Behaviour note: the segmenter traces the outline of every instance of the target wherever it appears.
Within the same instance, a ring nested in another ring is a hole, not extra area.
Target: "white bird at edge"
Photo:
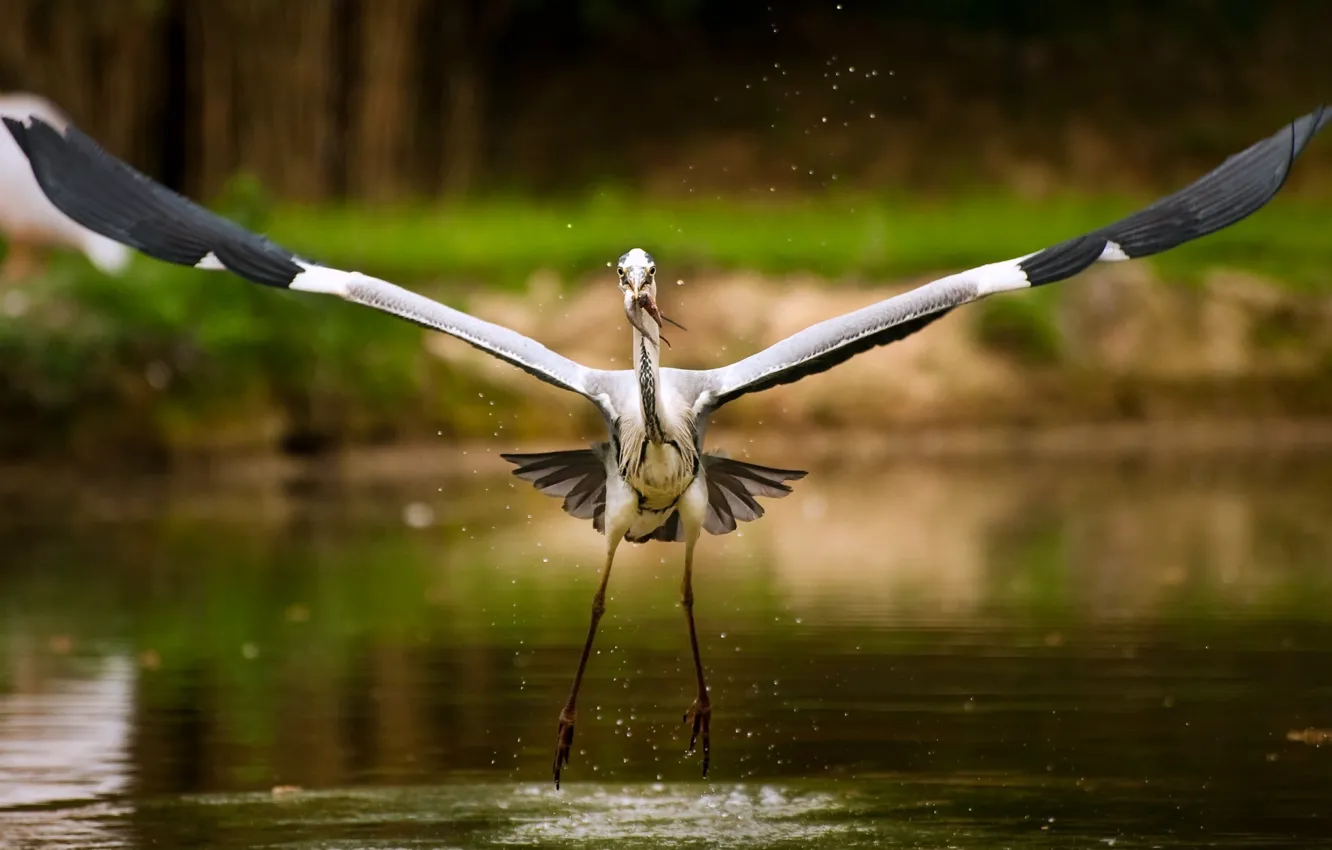
[[[1036,252],[957,273],[808,328],[733,364],[706,370],[672,369],[660,365],[665,318],[658,306],[657,267],[652,255],[637,247],[619,257],[615,278],[632,334],[632,369],[607,371],[583,366],[510,329],[482,320],[382,280],[310,262],[175,193],[113,157],[75,127],[58,128],[39,117],[3,120],[29,161],[38,184],[58,209],[81,225],[160,260],[210,270],[225,270],[267,286],[337,296],[446,333],[592,403],[603,417],[609,439],[580,450],[503,456],[543,493],[562,498],[564,509],[576,518],[589,519],[605,537],[605,556],[584,647],[567,701],[559,713],[553,771],[556,787],[569,760],[581,682],[601,616],[614,555],[622,540],[684,542],[682,598],[694,662],[698,696],[683,718],[691,728],[689,753],[701,742],[703,775],[709,768],[711,704],[698,649],[691,583],[695,546],[703,531],[722,535],[764,514],[757,497],[781,498],[804,472],[745,463],[704,452],[705,432],[715,411],[734,399],[825,371],[855,355],[913,334],[961,305],[992,295],[1067,279],[1098,262],[1119,262],[1158,253],[1231,225],[1259,209],[1280,190],[1296,157],[1332,115],[1322,106],[1239,153],[1188,186],[1119,221]]]

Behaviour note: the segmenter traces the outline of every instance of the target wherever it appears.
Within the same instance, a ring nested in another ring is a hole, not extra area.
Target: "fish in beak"
[[[643,314],[650,316],[656,324],[660,341],[670,348],[672,343],[659,331],[667,322],[682,330],[687,330],[681,323],[661,313],[655,301],[649,292],[626,293],[625,302],[625,308],[626,316],[631,325],[641,334],[650,339],[651,335],[643,325]]]
[[[624,304],[626,316],[630,324],[643,336],[652,339],[652,335],[647,329],[643,320],[644,314],[652,318],[658,328],[658,337],[668,348],[672,345],[660,332],[667,322],[685,331],[684,326],[661,313],[648,287],[650,279],[647,269],[641,266],[631,266],[624,270],[624,282],[628,284],[625,294]]]
[[[667,321],[684,331],[686,326],[661,312],[651,290],[651,257],[645,252],[639,252],[647,262],[635,262],[621,266],[621,285],[625,292],[625,317],[637,332],[648,338],[658,338],[670,349],[670,342],[661,332]],[[657,337],[650,333],[643,319],[645,312],[657,325]],[[620,259],[624,263],[634,252],[630,252]]]
[[[644,304],[652,304],[655,311],[655,305],[646,293],[637,294],[632,291],[625,291],[624,306],[626,317],[632,327],[648,340],[654,338],[644,324],[643,317],[644,313],[649,311]]]

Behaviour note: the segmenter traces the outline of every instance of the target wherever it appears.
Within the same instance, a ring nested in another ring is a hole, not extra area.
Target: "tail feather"
[[[609,443],[597,443],[587,449],[529,454],[501,454],[502,458],[518,466],[512,474],[531,483],[542,493],[563,499],[563,509],[575,518],[592,520],[596,530],[603,533],[606,490],[606,460]],[[752,464],[709,453],[703,457],[709,500],[703,528],[711,534],[720,535],[736,530],[738,522],[754,521],[766,513],[758,498],[782,498],[793,490],[786,482],[803,478],[807,472]],[[683,539],[683,529],[678,512],[673,512],[662,525],[641,540],[679,541]]]
[[[608,443],[598,443],[588,449],[530,454],[507,453],[500,456],[505,460],[517,465],[514,475],[533,484],[542,493],[563,499],[564,510],[579,519],[592,519],[601,531],[604,511],[606,475],[604,458]]]
[[[598,477],[589,475],[582,479],[565,498],[564,509],[575,518],[596,520],[603,518],[605,505],[605,476]]]
[[[717,455],[708,455],[704,457],[709,493],[709,506],[704,525],[705,530],[714,535],[728,533],[737,527],[737,522],[749,522],[759,518],[766,513],[756,497],[781,498],[789,494],[793,489],[784,482],[804,478],[806,471],[777,468],[748,463]]]
[[[533,481],[538,490],[551,496],[564,497],[590,477],[585,469],[580,465],[570,465],[563,467],[558,467]]]

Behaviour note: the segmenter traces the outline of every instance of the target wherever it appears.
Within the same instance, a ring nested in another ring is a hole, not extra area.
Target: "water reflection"
[[[0,696],[0,739],[6,743],[0,751],[0,806],[17,806],[68,800],[79,800],[122,793],[128,785],[125,760],[131,717],[134,668],[123,656],[112,656],[83,665],[65,665],[58,678],[45,676],[27,668],[35,658],[30,652],[16,652],[12,666],[16,687]]]
[[[116,846],[115,832],[106,828],[105,817],[122,810],[114,806],[87,806],[87,802],[122,795],[129,787],[128,743],[132,716],[135,667],[120,654],[78,661],[63,657],[69,646],[58,636],[51,641],[49,654],[20,650],[26,636],[16,635],[9,643],[11,653],[5,668],[12,680],[0,695],[0,812],[10,809],[10,817],[0,816],[0,835],[41,847],[81,847]],[[48,808],[64,802],[84,811],[65,812]]]
[[[633,839],[684,846],[702,829],[737,846],[916,844],[927,846],[1067,846],[1068,840],[1168,843],[1188,830],[1234,846],[1320,846],[1332,773],[1328,751],[1288,732],[1332,726],[1332,459],[1302,458],[1228,465],[1023,461],[818,470],[744,534],[704,540],[695,587],[703,650],[715,699],[713,786],[698,782],[679,717],[692,699],[687,639],[676,601],[681,555],[677,547],[635,547],[620,561],[587,686],[567,795],[545,791],[555,719],[581,640],[601,549],[596,534],[483,459],[458,475],[391,481],[330,481],[299,475],[204,487],[173,481],[8,500],[0,538],[0,832],[33,843],[246,847],[264,844],[398,846],[416,841],[566,846]],[[274,797],[275,785],[305,789]]]

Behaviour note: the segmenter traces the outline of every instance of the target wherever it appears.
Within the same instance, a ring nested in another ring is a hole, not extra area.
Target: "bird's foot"
[[[692,725],[691,737],[687,753],[692,755],[701,736],[702,743],[702,773],[705,778],[708,773],[710,762],[710,728],[711,708],[710,701],[706,695],[701,695],[684,715],[683,722]]]
[[[557,746],[553,766],[553,773],[555,788],[560,789],[561,769],[569,764],[570,752],[574,736],[574,729],[576,713],[573,709],[563,709],[560,714],[557,735]]]

